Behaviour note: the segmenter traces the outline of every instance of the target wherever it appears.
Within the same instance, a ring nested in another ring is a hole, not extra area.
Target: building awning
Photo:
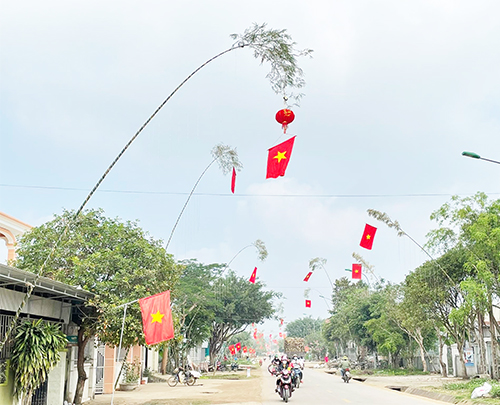
[[[4,288],[20,292],[26,292],[30,284],[35,286],[32,295],[38,296],[55,300],[69,302],[76,300],[84,302],[93,297],[95,295],[78,287],[74,287],[61,282],[55,281],[45,277],[37,277],[36,274],[9,266],[0,263],[0,288]]]

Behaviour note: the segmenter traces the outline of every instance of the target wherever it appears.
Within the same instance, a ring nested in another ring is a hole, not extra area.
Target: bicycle
[[[195,385],[196,379],[194,375],[188,370],[185,373],[183,368],[179,367],[179,368],[174,370],[174,375],[170,376],[167,382],[170,387],[174,387],[179,383],[183,383],[189,386]],[[181,379],[181,375],[184,377],[182,382]]]

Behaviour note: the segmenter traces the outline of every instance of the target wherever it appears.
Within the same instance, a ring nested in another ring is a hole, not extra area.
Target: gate
[[[32,400],[31,405],[47,405],[47,397],[48,381],[46,380],[43,384],[39,386],[32,396]]]
[[[97,394],[104,394],[104,375],[105,353],[105,345],[101,343],[97,347],[96,377],[96,381],[95,392]]]

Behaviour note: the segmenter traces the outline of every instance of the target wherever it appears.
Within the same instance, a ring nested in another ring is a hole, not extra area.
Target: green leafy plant
[[[56,366],[60,359],[60,352],[65,348],[67,341],[65,334],[61,331],[59,325],[47,323],[40,319],[33,321],[27,321],[19,325],[16,332],[12,353],[11,364],[14,375],[14,393],[22,405],[29,405],[34,391],[46,380],[50,370]]]

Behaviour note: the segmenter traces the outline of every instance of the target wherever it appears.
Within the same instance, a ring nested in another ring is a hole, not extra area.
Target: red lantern
[[[282,109],[276,113],[276,119],[278,123],[282,124],[282,127],[284,131],[284,133],[286,133],[287,127],[294,119],[295,117],[293,111],[289,109]]]

